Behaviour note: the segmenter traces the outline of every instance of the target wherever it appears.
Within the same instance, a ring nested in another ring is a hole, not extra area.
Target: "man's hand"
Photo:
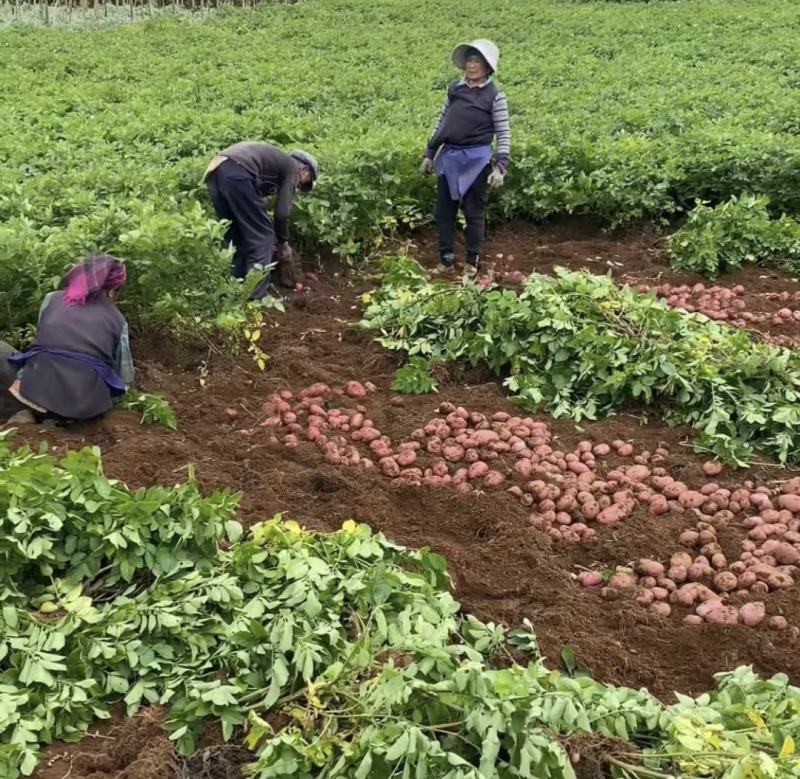
[[[430,175],[434,170],[434,164],[432,159],[428,157],[425,157],[420,167],[419,172],[423,175]]]
[[[296,259],[294,253],[289,244],[286,242],[281,244],[276,248],[275,255],[275,260],[278,266],[278,284],[283,287],[291,288],[297,280],[298,274],[298,269]]]
[[[274,260],[280,264],[291,259],[292,255],[292,249],[288,242],[285,242],[278,245],[275,251]]]
[[[504,182],[505,173],[497,167],[495,167],[490,174],[488,178],[488,184],[490,189],[498,189],[503,186]]]

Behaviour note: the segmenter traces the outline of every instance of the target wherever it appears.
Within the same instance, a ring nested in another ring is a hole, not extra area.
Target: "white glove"
[[[428,175],[432,173],[434,169],[434,164],[432,158],[425,157],[420,167],[419,172],[423,175]]]
[[[498,189],[502,187],[504,182],[504,177],[505,175],[499,168],[495,167],[490,174],[488,178],[488,184],[490,189]]]

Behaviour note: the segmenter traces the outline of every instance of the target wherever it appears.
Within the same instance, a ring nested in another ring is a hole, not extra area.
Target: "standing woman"
[[[480,39],[456,47],[452,56],[453,64],[463,72],[463,76],[449,87],[437,125],[428,144],[420,171],[426,175],[435,171],[438,178],[436,216],[439,233],[440,262],[436,272],[450,272],[454,267],[454,239],[459,206],[463,211],[466,223],[465,237],[466,259],[465,274],[471,276],[476,274],[485,232],[486,189],[502,187],[510,156],[510,124],[506,98],[494,80],[499,60],[499,49],[490,40]],[[492,165],[492,141],[497,138],[497,152]]]
[[[11,421],[32,422],[45,416],[67,421],[88,420],[104,414],[111,409],[115,397],[122,395],[134,379],[127,324],[115,303],[126,280],[126,268],[122,261],[110,254],[88,258],[71,270],[66,277],[66,288],[46,295],[40,310],[36,337],[31,347],[24,353],[11,355],[7,362],[21,371],[7,391],[17,404],[17,412]]]

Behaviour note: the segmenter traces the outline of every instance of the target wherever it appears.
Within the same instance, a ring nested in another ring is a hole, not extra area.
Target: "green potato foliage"
[[[800,729],[800,691],[779,674],[762,681],[747,667],[720,676],[716,691],[666,707],[649,693],[595,682],[587,673],[565,675],[544,666],[530,622],[513,631],[461,614],[442,558],[426,549],[410,552],[352,520],[333,533],[312,533],[278,516],[244,530],[234,518],[237,498],[225,492],[201,497],[194,483],[133,492],[102,474],[98,452],[87,449],[58,460],[25,448],[13,449],[7,434],[0,438],[0,755],[0,777],[14,779],[34,773],[41,747],[55,740],[75,742],[116,703],[132,714],[147,704],[163,704],[170,712],[165,726],[179,754],[192,754],[209,722],[218,722],[225,741],[244,741],[254,754],[247,775],[264,779],[283,777],[494,779],[574,779],[575,773],[561,739],[576,734],[596,734],[622,744],[609,762],[615,778],[687,776],[781,779],[800,775],[794,740]],[[287,724],[276,732],[267,721],[276,713]]]
[[[394,385],[399,391],[416,391],[401,380],[408,374],[425,376],[426,363],[452,363],[473,367],[482,363],[502,379],[519,405],[529,411],[543,410],[557,418],[596,419],[639,404],[655,409],[671,424],[689,424],[697,431],[696,445],[722,458],[742,464],[757,451],[764,451],[784,463],[800,463],[800,357],[797,352],[753,341],[747,331],[719,324],[705,317],[671,309],[661,300],[615,284],[611,277],[557,269],[555,276],[531,274],[521,291],[428,281],[424,269],[406,256],[385,259],[385,275],[365,308],[362,326],[378,332],[377,340],[388,349],[406,351],[411,361]]]

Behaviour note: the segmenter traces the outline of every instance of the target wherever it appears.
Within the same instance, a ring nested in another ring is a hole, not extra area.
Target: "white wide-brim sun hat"
[[[499,49],[492,41],[485,39],[477,39],[471,42],[459,44],[454,50],[452,56],[452,60],[455,66],[461,70],[465,70],[468,53],[472,49],[477,50],[487,62],[493,73],[497,71],[499,60]]]

